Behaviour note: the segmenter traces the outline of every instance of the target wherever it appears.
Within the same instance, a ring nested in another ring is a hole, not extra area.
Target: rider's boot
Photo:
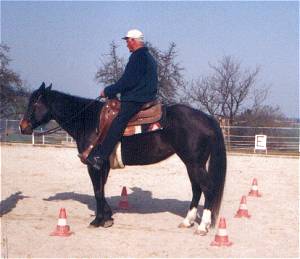
[[[97,170],[101,170],[105,162],[105,160],[101,158],[98,154],[99,154],[98,150],[100,146],[101,145],[98,145],[91,151],[86,160],[86,162],[90,165],[95,169]]]

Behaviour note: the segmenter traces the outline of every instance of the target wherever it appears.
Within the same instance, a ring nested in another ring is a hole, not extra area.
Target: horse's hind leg
[[[192,226],[197,216],[197,209],[202,192],[204,193],[205,199],[204,208],[202,216],[200,225],[197,227],[196,234],[202,235],[206,235],[211,225],[211,201],[209,193],[211,192],[210,181],[208,175],[208,173],[205,168],[199,165],[187,166],[189,176],[192,186],[193,196],[189,211],[186,217],[180,225],[182,227],[188,227]]]
[[[197,228],[196,232],[194,233],[201,235],[205,235],[207,234],[209,229],[211,225],[211,209],[207,208],[206,209],[204,205],[204,208],[203,213],[201,218],[201,222]]]
[[[179,226],[180,227],[189,227],[193,226],[197,216],[197,209],[201,196],[202,191],[199,182],[199,171],[196,166],[192,167],[193,166],[189,166],[187,169],[189,177],[191,182],[193,195],[189,210],[186,217],[185,217],[183,221]]]
[[[196,186],[192,186],[193,192],[193,196],[189,211],[188,211],[187,215],[179,226],[179,227],[183,228],[184,227],[188,227],[186,228],[193,226],[197,216],[197,209],[201,194],[201,189]]]
[[[211,181],[210,181],[208,176],[208,172],[203,168],[202,170],[201,168],[201,175],[200,180],[201,180],[200,184],[204,194],[205,199],[203,212],[199,226],[197,227],[196,234],[205,235],[207,234],[209,229],[214,223],[214,219],[212,219],[212,204],[213,196]]]

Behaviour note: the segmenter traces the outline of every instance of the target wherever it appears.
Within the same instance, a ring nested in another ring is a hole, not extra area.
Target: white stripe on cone
[[[240,204],[240,207],[238,207],[242,210],[247,210],[247,207],[245,203]]]
[[[218,232],[218,236],[227,236],[227,230],[225,229],[219,229]]]
[[[252,189],[253,191],[257,191],[258,189],[257,185],[252,185]]]
[[[67,223],[66,219],[62,218],[59,218],[58,220],[58,224],[59,226],[63,226],[67,225]]]

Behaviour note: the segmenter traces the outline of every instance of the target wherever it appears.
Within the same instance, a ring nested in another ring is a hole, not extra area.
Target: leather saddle
[[[99,124],[97,130],[97,134],[95,138],[91,142],[91,143],[85,151],[78,155],[84,164],[86,159],[92,150],[96,145],[101,144],[107,134],[112,122],[118,114],[121,106],[121,102],[117,99],[108,99],[105,103],[100,113]],[[126,132],[131,132],[132,127],[134,127],[138,125],[154,123],[160,120],[162,116],[162,104],[157,100],[155,100],[144,104],[139,112],[130,120],[124,133],[125,137],[127,135]]]

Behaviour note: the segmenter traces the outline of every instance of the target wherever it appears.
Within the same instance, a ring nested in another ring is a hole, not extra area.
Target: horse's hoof
[[[104,228],[106,228],[110,227],[114,224],[113,219],[108,219],[110,220],[106,220],[103,225]]]
[[[185,225],[184,223],[180,223],[178,226],[178,228],[191,228],[194,224],[195,223],[191,223],[190,225]]]
[[[198,230],[198,229],[193,233],[196,235],[205,236],[206,234],[207,236],[208,230],[204,231],[205,230]]]
[[[88,228],[96,228],[99,227],[95,225],[90,223],[88,226]]]
[[[103,218],[96,218],[91,222],[90,223],[89,228],[96,228],[101,226],[101,222],[103,221]]]
[[[104,218],[100,219],[97,218],[95,219],[90,223],[89,228],[93,228],[102,227],[107,228],[112,226],[113,224],[113,220],[112,218],[107,220],[102,219]]]
[[[94,224],[90,223],[88,227],[89,228],[97,228],[101,225],[97,224]]]

